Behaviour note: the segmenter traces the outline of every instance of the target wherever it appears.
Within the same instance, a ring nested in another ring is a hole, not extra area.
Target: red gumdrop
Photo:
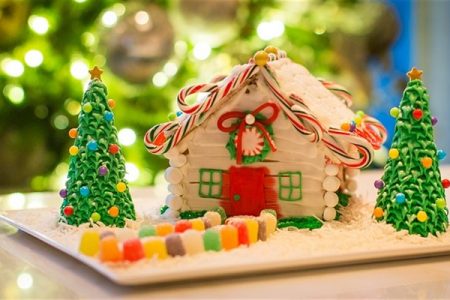
[[[234,220],[228,223],[231,225],[235,227],[237,229],[238,233],[238,240],[240,245],[249,245],[250,243],[249,238],[248,229],[245,223],[246,222]]]
[[[450,180],[448,179],[444,179],[440,182],[442,182],[442,186],[446,189],[450,187]]]
[[[119,152],[119,146],[116,144],[111,144],[109,147],[108,151],[112,154],[115,154]]]
[[[192,223],[186,220],[180,220],[175,224],[174,228],[175,232],[180,233],[182,233],[186,231],[187,230],[192,228]]]
[[[75,209],[71,206],[69,205],[65,207],[64,206],[63,212],[65,216],[71,216],[73,214],[74,210]]]
[[[423,111],[420,109],[415,109],[412,113],[412,115],[415,120],[419,120],[421,119],[423,115]]]
[[[139,238],[134,238],[132,239],[126,240],[123,244],[123,259],[132,262],[139,260],[145,257],[145,255],[143,247],[141,242]]]

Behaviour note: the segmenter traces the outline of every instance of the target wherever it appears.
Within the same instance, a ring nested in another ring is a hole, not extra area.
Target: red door
[[[264,185],[264,177],[267,169],[262,167],[261,168],[241,167],[232,167],[229,169],[230,191],[230,215],[252,215],[256,216],[259,215],[260,211],[265,208]]]

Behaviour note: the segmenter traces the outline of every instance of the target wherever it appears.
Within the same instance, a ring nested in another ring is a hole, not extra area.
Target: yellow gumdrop
[[[423,222],[427,221],[428,217],[425,211],[420,211],[417,213],[417,217],[418,221]]]
[[[383,209],[380,207],[376,207],[374,210],[373,214],[375,218],[378,218],[376,219],[383,217],[384,213]]]
[[[398,158],[399,154],[399,153],[398,149],[394,148],[393,148],[389,150],[389,156],[391,159],[395,159]]]
[[[248,232],[249,240],[250,244],[256,243],[258,239],[258,233],[259,225],[256,219],[257,218],[245,218],[244,221],[246,225]]]
[[[100,236],[98,232],[93,230],[88,230],[83,233],[79,246],[79,251],[83,254],[89,256],[94,256],[99,252],[100,242]]]
[[[116,188],[118,192],[123,192],[125,191],[127,187],[125,183],[123,182],[119,182],[118,184],[117,182]]]
[[[269,56],[267,52],[263,51],[258,51],[254,56],[254,60],[256,65],[261,66],[262,66],[266,65],[269,60]]]
[[[390,115],[395,118],[397,118],[399,115],[400,111],[398,107],[394,107],[390,109]]]
[[[162,237],[148,237],[143,240],[143,245],[144,251],[146,258],[151,259],[155,257],[159,259],[164,259],[168,257],[167,249],[165,243],[165,239]]]
[[[359,126],[360,124],[361,126],[362,118],[360,116],[356,116],[354,119],[355,124]]]
[[[190,222],[192,226],[192,229],[199,231],[203,231],[205,230],[205,226],[203,220],[201,218],[197,218],[195,219],[191,219]]]
[[[77,146],[71,146],[69,149],[69,154],[73,156],[77,155],[79,151],[79,150]]]

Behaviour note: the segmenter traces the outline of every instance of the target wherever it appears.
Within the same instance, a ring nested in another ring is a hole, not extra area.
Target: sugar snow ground
[[[307,230],[279,230],[265,242],[258,242],[248,247],[241,247],[230,251],[212,252],[202,253],[197,255],[171,258],[162,261],[156,260],[145,260],[132,264],[125,263],[108,265],[112,271],[122,275],[134,277],[154,275],[159,276],[170,273],[181,272],[185,273],[208,269],[217,271],[218,276],[224,268],[241,267],[245,271],[245,265],[282,261],[296,261],[322,257],[327,259],[343,254],[360,253],[387,250],[404,249],[421,247],[450,246],[450,233],[445,233],[438,237],[431,236],[426,239],[416,235],[408,235],[405,231],[397,232],[389,225],[373,221],[371,217],[372,206],[368,204],[363,204],[359,201],[353,201],[343,212],[341,221],[328,222],[320,229],[311,231]],[[7,216],[28,229],[37,232],[51,240],[63,245],[69,252],[77,251],[78,245],[83,228],[76,228],[58,223],[58,209],[37,209],[35,210],[23,210],[7,212]],[[135,199],[138,212],[141,216],[145,216],[145,222],[157,222],[155,215],[158,209],[141,199]],[[119,239],[123,240],[137,235],[137,229],[114,229]]]

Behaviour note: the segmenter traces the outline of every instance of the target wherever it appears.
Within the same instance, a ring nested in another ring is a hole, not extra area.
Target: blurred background
[[[437,147],[450,150],[450,136],[446,130],[450,125],[450,83],[450,0],[420,1],[394,0],[381,1],[257,0],[187,0],[123,1],[101,0],[0,0],[0,192],[53,190],[61,188],[65,182],[68,166],[68,148],[73,141],[66,135],[69,129],[76,126],[83,91],[89,80],[88,69],[95,65],[104,69],[103,80],[109,90],[109,97],[116,100],[115,121],[127,161],[128,180],[136,187],[158,183],[167,164],[165,159],[147,153],[142,141],[144,133],[153,125],[167,120],[170,113],[176,112],[175,99],[178,90],[188,84],[207,82],[216,75],[228,73],[233,65],[246,62],[253,53],[269,44],[284,49],[293,60],[304,65],[314,74],[342,84],[354,94],[354,110],[362,109],[380,119],[392,133],[395,121],[389,115],[389,108],[398,104],[407,79],[405,73],[414,65],[424,70],[424,80],[431,96],[431,110],[440,120],[436,128]],[[385,154],[382,150],[377,155],[375,166],[383,164]]]

